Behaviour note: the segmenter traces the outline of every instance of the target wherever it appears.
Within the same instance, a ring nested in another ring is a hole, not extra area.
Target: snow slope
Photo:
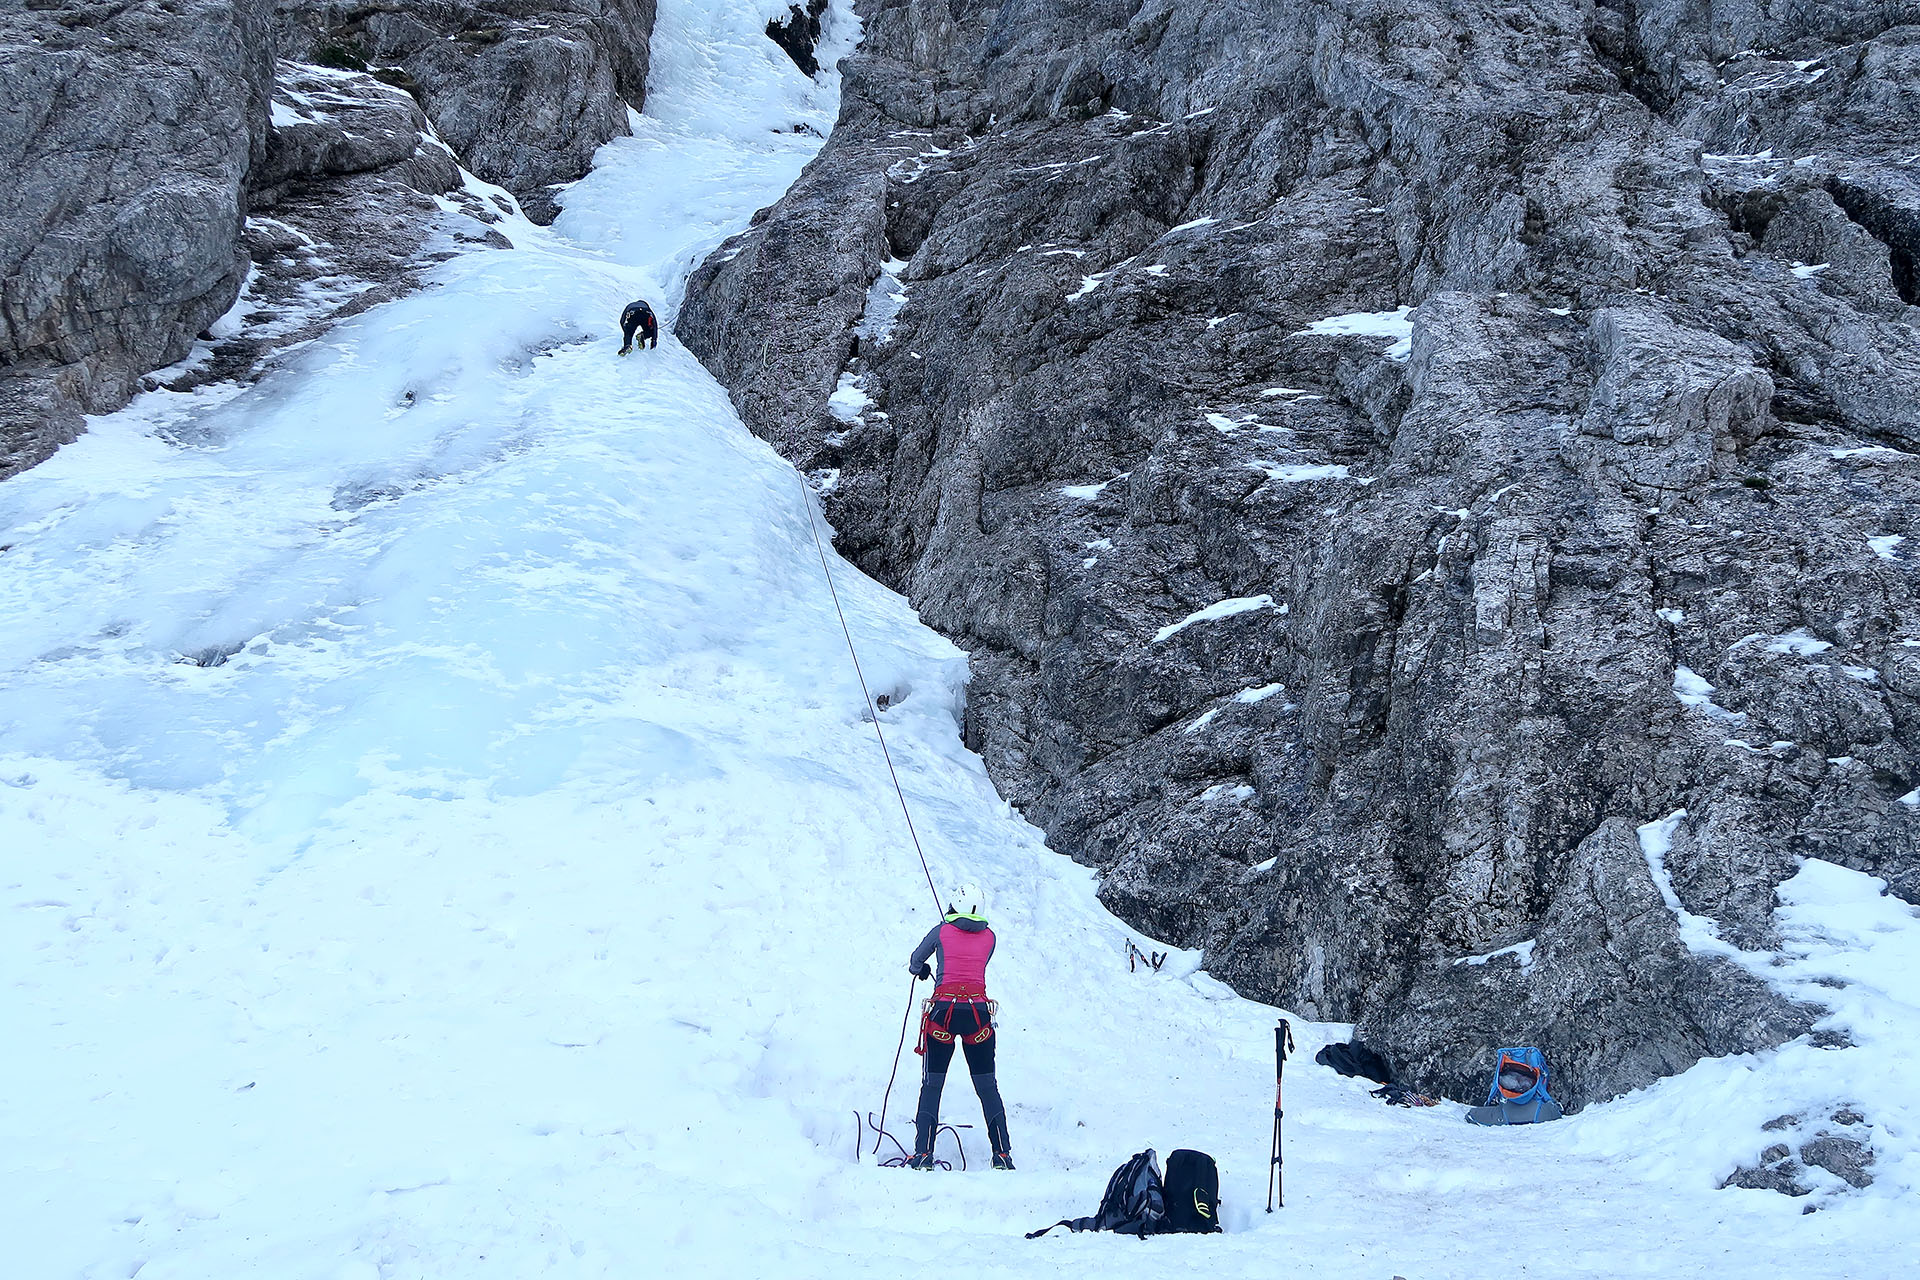
[[[965,659],[888,593],[836,558],[833,569],[936,877],[979,879],[994,895],[1004,1086],[1020,1172],[984,1174],[977,1128],[962,1134],[971,1173],[911,1174],[855,1159],[856,1113],[878,1108],[909,992],[903,959],[934,918],[849,665],[794,472],[738,425],[724,394],[678,344],[616,360],[612,319],[630,296],[676,299],[690,264],[791,182],[834,117],[836,84],[809,85],[760,32],[782,0],[662,0],[650,111],[573,192],[554,230],[514,226],[517,248],[449,262],[436,289],[358,317],[254,388],[148,395],[0,494],[0,1171],[0,1276],[55,1278],[603,1276],[898,1276],[936,1259],[995,1275],[1557,1275],[1895,1275],[1913,1260],[1914,1116],[1898,1069],[1920,1026],[1911,985],[1920,921],[1862,877],[1818,864],[1785,909],[1788,982],[1848,981],[1834,1016],[1860,1047],[1707,1064],[1643,1094],[1539,1130],[1475,1131],[1454,1108],[1389,1110],[1309,1060],[1341,1027],[1304,1025],[1288,1081],[1287,1209],[1264,1215],[1273,1011],[1236,998],[1178,953],[1160,973],[1128,972],[1125,930],[1097,906],[1090,873],[1047,851],[957,741]],[[1144,1145],[1209,1149],[1224,1166],[1226,1236],[1148,1241],[1019,1234],[1094,1205],[1110,1168]],[[1871,1190],[1807,1202],[1713,1186],[1766,1143],[1772,1115],[1845,1101],[1871,1113],[1884,1154]],[[889,1126],[904,1135],[918,1066],[907,1053]],[[956,1072],[946,1118],[978,1125],[977,1106]],[[840,0],[829,37],[843,51],[858,32]]]

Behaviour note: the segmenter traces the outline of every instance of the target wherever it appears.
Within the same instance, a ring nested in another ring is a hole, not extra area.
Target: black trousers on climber
[[[922,1082],[916,1117],[915,1156],[932,1153],[941,1096],[957,1043],[961,1046],[976,1093],[981,1103],[991,1150],[999,1157],[1010,1151],[1005,1108],[995,1077],[995,1035],[990,1028],[986,1004],[963,1000],[935,1000],[923,1025],[925,1051]]]
[[[620,324],[624,342],[618,354],[624,357],[633,349],[638,331],[639,345],[644,349],[649,343],[657,349],[658,343],[658,324],[657,319],[649,304],[642,300],[635,300],[624,309],[620,318]]]

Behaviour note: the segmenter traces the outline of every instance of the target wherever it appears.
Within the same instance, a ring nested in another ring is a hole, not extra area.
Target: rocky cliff
[[[534,221],[550,222],[558,211],[553,188],[584,176],[599,145],[628,133],[627,112],[643,106],[656,0],[274,0],[276,26],[284,54],[315,63],[372,73],[415,94],[442,137],[475,175],[512,191]]]
[[[518,195],[529,215],[546,222],[556,211],[552,186],[584,176],[596,147],[627,132],[627,111],[643,103],[655,0],[553,0],[475,5],[443,0],[32,0],[0,15],[0,158],[16,176],[15,198],[0,207],[0,479],[42,460],[81,430],[84,414],[117,410],[140,388],[251,376],[274,352],[314,336],[342,317],[418,286],[423,269],[470,241],[485,241]],[[464,181],[462,166],[507,190],[492,193]],[[245,285],[248,305],[229,316]]]
[[[966,731],[1001,787],[1064,851],[1101,870],[1106,903],[1247,993],[1358,1027],[1404,1076],[1469,1098],[1495,1044],[1539,1043],[1572,1105],[1807,1032],[1818,1011],[1789,1005],[1761,981],[1776,886],[1808,854],[1881,875],[1911,901],[1920,891],[1920,619],[1912,606],[1920,476],[1920,205],[1916,6],[1361,0],[865,0],[866,43],[847,64],[841,124],[796,189],[705,265],[691,286],[679,333],[728,386],[748,423],[816,477],[846,552],[974,654]]]
[[[185,357],[195,336],[233,304],[248,267],[241,239],[247,174],[266,154],[273,56],[269,30],[257,8],[218,0],[181,0],[177,3],[36,2],[0,13],[0,158],[13,188],[0,213],[0,477],[38,461],[79,432],[81,413],[117,409],[137,388],[140,375]]]

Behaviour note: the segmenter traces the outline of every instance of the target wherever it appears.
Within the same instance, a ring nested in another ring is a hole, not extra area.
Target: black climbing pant
[[[623,350],[634,345],[636,329],[640,332],[640,344],[644,349],[650,342],[653,347],[658,347],[657,323],[650,314],[643,315],[630,313],[622,316],[621,325],[624,342]]]
[[[965,1001],[935,1001],[927,1020],[927,1027],[946,1033],[949,1038],[927,1034],[923,1072],[916,1119],[915,1154],[930,1153],[938,1126],[939,1104],[956,1043],[961,1046],[976,1093],[981,1102],[990,1146],[994,1154],[1010,1155],[1005,1108],[995,1078],[995,1047],[998,1032],[976,1043],[975,1039],[987,1024],[986,1005]]]

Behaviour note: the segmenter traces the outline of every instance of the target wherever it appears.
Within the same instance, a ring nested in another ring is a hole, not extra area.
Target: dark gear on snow
[[[1035,1239],[1063,1225],[1073,1231],[1111,1231],[1145,1237],[1160,1230],[1165,1217],[1164,1188],[1155,1152],[1150,1148],[1132,1157],[1113,1173],[1095,1213],[1087,1217],[1063,1220],[1027,1234],[1027,1239]]]
[[[650,343],[656,350],[658,345],[658,322],[649,304],[643,300],[635,300],[627,305],[619,318],[624,342],[618,354],[625,357],[634,347],[636,329],[640,334],[640,345],[644,348]]]
[[[1166,1233],[1213,1233],[1222,1231],[1218,1216],[1219,1176],[1216,1161],[1206,1153],[1179,1148],[1170,1153],[1166,1164],[1163,1188],[1165,1218],[1160,1230]]]
[[[1326,1045],[1315,1056],[1315,1063],[1329,1067],[1344,1076],[1365,1078],[1381,1085],[1390,1084],[1392,1077],[1389,1065],[1376,1053],[1357,1041],[1353,1042]]]
[[[1315,1063],[1329,1067],[1344,1076],[1364,1078],[1380,1085],[1369,1094],[1391,1105],[1409,1107],[1427,1107],[1437,1105],[1436,1100],[1393,1080],[1390,1067],[1382,1057],[1359,1041],[1325,1045],[1315,1056]]]
[[[1279,1205],[1284,1208],[1282,1124],[1283,1119],[1282,1083],[1284,1063],[1288,1053],[1295,1047],[1289,1024],[1286,1019],[1281,1019],[1275,1029],[1276,1077],[1276,1090],[1268,1204],[1266,1212],[1272,1213],[1277,1192]]]
[[[1186,1148],[1170,1152],[1163,1180],[1154,1150],[1149,1149],[1134,1156],[1114,1172],[1093,1216],[1065,1220],[1026,1234],[1031,1240],[1064,1225],[1072,1231],[1110,1231],[1144,1237],[1153,1234],[1193,1233],[1202,1234],[1221,1231],[1218,1208],[1219,1169],[1211,1155]]]

